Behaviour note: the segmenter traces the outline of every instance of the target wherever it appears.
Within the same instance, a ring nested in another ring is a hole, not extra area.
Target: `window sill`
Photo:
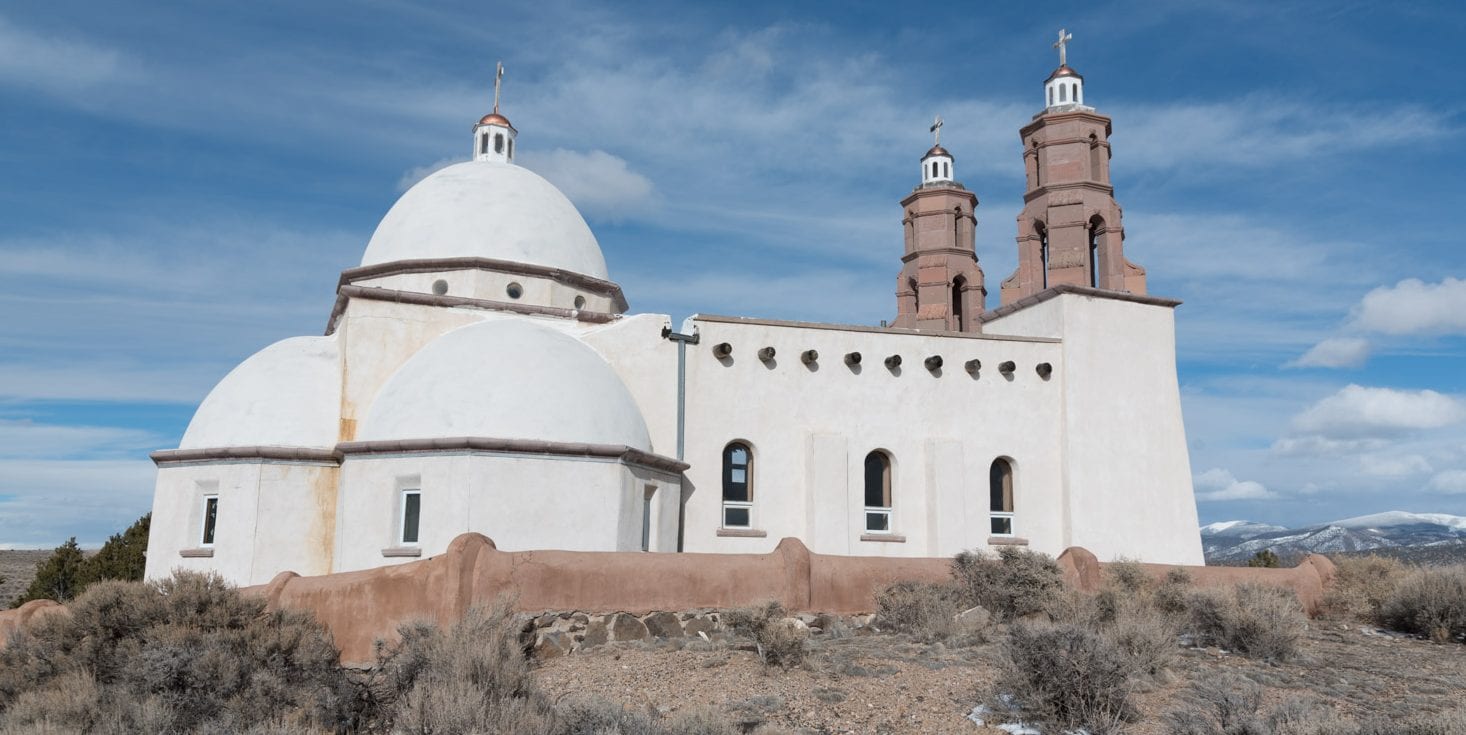
[[[990,536],[987,541],[989,546],[1029,546],[1029,540],[1025,538],[1010,536]]]
[[[715,534],[719,537],[748,538],[762,538],[767,537],[767,532],[763,530],[748,528],[718,528]]]
[[[863,533],[860,537],[860,541],[865,542],[878,542],[905,543],[907,540],[905,536],[901,535],[886,533]]]
[[[214,549],[210,547],[183,549],[179,551],[179,555],[183,558],[210,558],[214,556]]]
[[[411,547],[403,546],[401,547],[391,547],[382,549],[381,553],[383,557],[390,558],[419,557],[423,554],[421,547]]]

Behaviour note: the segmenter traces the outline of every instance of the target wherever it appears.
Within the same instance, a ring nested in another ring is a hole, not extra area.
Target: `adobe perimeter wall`
[[[813,554],[798,539],[786,538],[770,554],[722,554],[546,551],[502,552],[482,534],[471,533],[458,536],[443,555],[400,565],[310,577],[283,571],[267,585],[245,588],[244,592],[264,595],[270,607],[307,610],[331,630],[346,665],[369,665],[378,640],[393,640],[400,625],[417,619],[450,625],[472,607],[491,605],[502,593],[515,596],[517,609],[524,612],[645,613],[728,609],[778,600],[791,612],[849,615],[874,611],[876,594],[896,581],[942,582],[949,579],[950,558],[857,557]],[[1315,613],[1333,574],[1333,564],[1322,556],[1311,556],[1294,569],[1185,567],[1197,586],[1219,586],[1248,581],[1291,589],[1310,613]],[[1068,584],[1081,591],[1094,592],[1103,584],[1103,567],[1089,551],[1072,547],[1057,559]],[[0,613],[0,646],[37,616],[66,610],[52,602],[40,601]],[[1165,575],[1172,565],[1144,565],[1157,578]]]

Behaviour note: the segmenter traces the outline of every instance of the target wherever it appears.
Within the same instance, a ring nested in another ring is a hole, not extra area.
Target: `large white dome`
[[[617,374],[597,352],[574,337],[523,318],[505,318],[463,326],[440,336],[409,359],[380,390],[356,436],[362,441],[476,437],[622,445],[650,452],[649,433],[635,401]]]
[[[605,261],[596,239],[575,207],[560,191],[543,178],[514,164],[484,161],[472,161],[453,165],[431,174],[405,192],[382,219],[370,241],[362,261],[363,266],[403,260],[479,257],[557,268],[601,279],[608,279]]]
[[[179,445],[182,450],[250,446],[285,446],[329,449],[338,443],[341,379],[338,345],[335,336],[319,337],[295,337],[275,343],[246,359],[221,380],[198,407]]]

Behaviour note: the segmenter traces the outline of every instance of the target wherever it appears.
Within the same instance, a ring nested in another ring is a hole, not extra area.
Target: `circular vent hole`
[[[448,293],[448,283],[444,280],[440,279],[433,282],[432,287],[433,293],[440,296]]]
[[[519,299],[523,293],[523,288],[518,282],[513,282],[507,285],[506,291],[508,296],[513,299]]]
[[[578,310],[584,308],[586,304],[586,300],[583,296],[577,295],[574,300],[574,308]]]

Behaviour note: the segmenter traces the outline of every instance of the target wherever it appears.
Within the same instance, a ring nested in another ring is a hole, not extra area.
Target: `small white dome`
[[[181,450],[248,446],[276,446],[333,448],[338,438],[341,394],[339,352],[335,336],[322,337],[296,337],[280,341],[254,354],[229,372],[200,404],[180,443]]]
[[[594,235],[572,203],[554,186],[535,173],[510,163],[472,161],[453,165],[429,175],[402,195],[380,222],[369,243],[362,261],[363,266],[403,260],[479,257],[558,268],[602,279],[609,279],[604,257]]]
[[[462,437],[478,437],[624,445],[650,452],[649,432],[637,405],[618,375],[600,355],[574,337],[522,318],[503,318],[460,327],[435,339],[399,368],[379,392],[356,436],[362,441]]]

